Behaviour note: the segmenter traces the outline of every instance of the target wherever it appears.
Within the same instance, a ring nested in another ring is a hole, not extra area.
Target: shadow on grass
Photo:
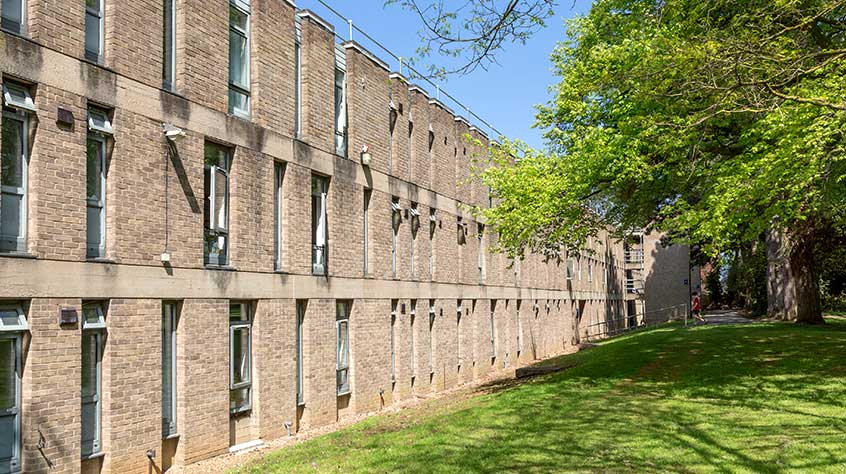
[[[268,456],[261,463],[245,468],[243,472],[368,472],[443,473],[490,472],[545,473],[549,472],[644,473],[765,473],[846,472],[846,366],[846,322],[836,322],[823,328],[775,324],[687,328],[666,327],[614,338],[593,349],[558,359],[577,366],[567,371],[520,381],[509,381],[487,385],[483,394],[425,418],[399,414],[376,418],[347,429]]]

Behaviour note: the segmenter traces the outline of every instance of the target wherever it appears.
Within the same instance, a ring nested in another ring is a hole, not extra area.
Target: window
[[[364,274],[365,278],[369,273],[369,216],[370,210],[369,210],[372,194],[372,190],[368,189],[364,189],[363,206],[363,252]]]
[[[484,282],[484,262],[485,258],[484,251],[484,230],[485,228],[483,224],[477,224],[478,253],[477,258],[477,264],[480,284]]]
[[[282,255],[283,237],[282,232],[283,210],[283,181],[285,168],[283,163],[275,163],[275,182],[274,205],[274,230],[275,252],[275,271],[282,271]]]
[[[461,300],[457,300],[456,321],[456,338],[457,348],[458,370],[460,371],[461,366],[463,361],[461,340],[462,328],[462,304]]]
[[[163,63],[162,80],[163,88],[167,90],[175,90],[176,84],[176,75],[175,71],[176,55],[176,0],[164,0],[163,7]]]
[[[297,300],[296,305],[296,375],[297,405],[304,405],[303,375],[304,353],[303,349],[304,335],[304,321],[307,305],[307,300]]]
[[[27,205],[29,134],[29,114],[35,111],[34,103],[26,87],[15,83],[3,82],[4,105],[3,109],[1,154],[0,155],[0,251],[11,252],[26,252]]]
[[[81,436],[81,445],[82,457],[86,458],[101,453],[101,416],[102,376],[101,372],[105,324],[103,307],[102,303],[83,303],[82,364],[81,370],[82,378],[82,408],[81,419],[82,423]]]
[[[162,435],[164,439],[172,437],[177,434],[176,415],[176,350],[177,304],[173,302],[165,302],[163,306],[162,321]]]
[[[429,274],[431,279],[434,279],[434,246],[433,244],[435,232],[437,225],[436,213],[436,209],[430,209],[429,222]]]
[[[588,259],[587,266],[587,274],[588,282],[593,282],[593,266],[592,262]]]
[[[399,227],[402,221],[402,211],[398,197],[392,197],[391,206],[391,219],[392,231],[391,236],[392,240],[391,255],[392,278],[397,278],[398,274],[397,267],[398,267],[397,256],[397,244]]]
[[[398,303],[397,300],[392,300],[391,303],[390,335],[390,358],[391,368],[390,366],[391,381],[395,383],[396,377],[396,368],[395,327],[397,316],[397,307]]]
[[[411,255],[410,266],[412,279],[416,274],[416,267],[415,263],[416,253],[416,243],[417,235],[420,225],[420,214],[417,203],[412,203],[410,210],[411,245]]]
[[[433,374],[435,370],[433,354],[435,345],[434,337],[435,311],[435,301],[430,299],[429,314],[429,341],[428,360],[429,370],[430,374]]]
[[[85,58],[91,61],[103,63],[104,37],[104,0],[86,0],[85,29]]]
[[[205,199],[204,204],[205,232],[204,261],[206,265],[227,265],[228,259],[229,174],[231,163],[231,152],[229,148],[206,141],[204,149],[204,185]]]
[[[416,308],[416,300],[412,300],[412,304],[411,308],[409,321],[410,327],[410,340],[411,362],[411,372],[412,386],[416,376],[417,370],[417,353],[415,343],[415,330]]]
[[[457,216],[457,241],[458,245],[464,245],[466,242],[466,233],[467,231],[463,222],[462,216]]]
[[[86,177],[87,238],[86,253],[87,258],[101,258],[105,256],[105,232],[106,218],[105,197],[107,168],[106,161],[106,145],[108,137],[112,135],[112,127],[107,113],[103,110],[91,107],[88,112],[88,134],[87,138]]]
[[[230,359],[230,413],[235,414],[251,410],[251,390],[252,386],[251,375],[251,332],[252,322],[251,305],[247,303],[231,303],[229,311]]]
[[[0,6],[0,10],[2,13],[2,21],[0,21],[0,25],[2,29],[16,34],[24,34],[26,29],[26,11],[27,9],[26,0],[2,0],[2,6]]]
[[[349,330],[349,303],[340,301],[336,303],[336,336],[337,358],[337,367],[336,371],[337,377],[337,395],[342,396],[350,393],[349,371],[350,367]]]
[[[571,280],[573,279],[574,267],[574,261],[572,258],[568,258],[566,262],[566,276],[567,280]]]
[[[577,278],[580,282],[582,279],[582,260],[580,256],[576,258],[577,272]]]
[[[22,342],[24,333],[28,330],[27,323],[22,306],[18,304],[0,304],[0,472],[19,472],[21,463],[21,421],[20,417],[22,381]]]
[[[522,302],[518,300],[516,304],[517,306],[516,312],[517,332],[517,356],[519,357],[523,349],[523,332],[522,321],[520,317],[520,310]]]
[[[295,138],[301,138],[302,134],[302,25],[300,16],[295,16],[295,41],[294,45],[295,77]]]
[[[248,119],[250,115],[250,6],[249,0],[230,0],[229,9],[229,113]]]
[[[316,175],[312,175],[312,244],[313,248],[312,255],[312,272],[316,275],[325,275],[327,272],[327,242],[328,238],[327,225],[327,206],[328,178]]]
[[[335,81],[334,94],[335,116],[335,138],[336,154],[340,156],[347,157],[347,117],[346,86],[345,51],[341,45],[336,45],[335,54]]]
[[[393,162],[396,151],[395,140],[395,131],[398,118],[398,108],[394,101],[391,98],[389,105],[389,148],[388,171],[389,175],[393,170]]]
[[[491,357],[494,358],[496,357],[496,337],[495,316],[496,300],[491,300],[490,313],[490,337]]]

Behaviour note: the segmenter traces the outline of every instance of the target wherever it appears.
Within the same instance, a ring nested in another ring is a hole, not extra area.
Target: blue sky
[[[557,82],[551,71],[549,56],[556,43],[564,38],[564,19],[587,12],[592,0],[560,0],[555,17],[549,20],[547,27],[524,45],[509,45],[497,57],[499,64],[491,66],[488,71],[480,69],[466,76],[449,78],[442,86],[447,91],[510,138],[520,138],[536,148],[542,145],[541,132],[530,127],[534,121],[535,105],[546,102],[549,98],[548,86]],[[418,33],[420,26],[418,18],[413,14],[397,6],[383,7],[383,0],[323,0],[353,21],[356,25],[401,57],[412,56],[420,43]],[[311,9],[326,20],[336,25],[336,31],[346,37],[349,28],[315,0],[298,0],[297,7]],[[398,64],[364,38],[354,37],[357,41],[387,62],[396,70]],[[427,90],[434,96],[434,88],[426,86]]]

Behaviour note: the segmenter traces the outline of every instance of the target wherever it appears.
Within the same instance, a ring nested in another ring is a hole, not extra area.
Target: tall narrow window
[[[521,302],[519,299],[516,303],[516,312],[517,334],[517,353],[518,359],[523,349],[523,332],[522,321],[520,317]]]
[[[478,253],[477,258],[477,264],[480,284],[484,282],[484,264],[485,260],[484,239],[484,232],[485,228],[483,224],[477,224]]]
[[[411,367],[411,383],[413,386],[417,371],[417,351],[415,343],[415,330],[416,308],[416,301],[412,301],[412,305],[409,318],[410,336]]]
[[[296,376],[297,404],[300,405],[304,404],[303,376],[304,354],[303,348],[304,346],[304,322],[307,305],[307,300],[297,300],[296,305],[296,366]]]
[[[106,217],[105,196],[107,168],[106,163],[106,146],[107,140],[112,134],[112,127],[107,113],[102,109],[90,108],[88,112],[87,162],[86,183],[87,228],[87,241],[86,254],[87,258],[100,258],[105,256],[105,229]]]
[[[295,16],[295,40],[294,47],[295,75],[295,138],[301,138],[302,134],[302,25],[300,16]]]
[[[328,178],[316,175],[312,175],[312,191],[311,195],[312,199],[312,272],[316,275],[325,275],[327,271],[327,240],[328,236],[327,223],[327,208]]]
[[[275,181],[274,204],[274,231],[275,253],[275,271],[282,271],[282,257],[283,237],[282,233],[283,209],[283,181],[285,169],[283,163],[275,163]]]
[[[496,337],[495,316],[496,300],[491,300],[490,305],[490,339],[491,357],[494,358],[496,357]]]
[[[83,459],[101,453],[101,417],[102,377],[101,370],[103,350],[103,338],[106,327],[102,303],[83,303],[82,363],[81,371],[82,377],[81,449]]]
[[[461,368],[463,359],[461,339],[462,337],[462,304],[461,300],[457,300],[456,321],[456,341],[457,349],[458,369],[460,372]]]
[[[397,246],[398,234],[402,218],[402,211],[398,197],[392,197],[391,206],[391,221],[392,229],[391,236],[392,240],[391,255],[391,259],[392,277],[397,279],[398,275]]]
[[[104,39],[104,0],[86,0],[85,29],[85,58],[91,61],[103,63]]]
[[[175,67],[176,61],[176,0],[163,0],[163,56],[162,85],[164,89],[174,91],[176,86],[176,71]]]
[[[229,315],[230,357],[230,413],[234,414],[246,411],[251,409],[251,391],[252,387],[251,374],[251,334],[252,322],[251,305],[247,303],[230,303]]]
[[[173,302],[165,302],[163,306],[162,321],[162,430],[163,438],[169,438],[177,434],[176,415],[176,350],[177,304]]]
[[[26,30],[26,14],[27,4],[26,0],[2,0],[2,6],[0,6],[0,10],[2,13],[2,20],[0,23],[1,29],[17,34],[24,34]]]
[[[434,248],[433,242],[437,225],[436,209],[430,209],[429,222],[429,273],[430,279],[434,280],[434,265],[435,261]]]
[[[591,283],[593,282],[593,266],[592,262],[588,259],[587,266],[587,274],[588,282]]]
[[[336,154],[343,157],[347,157],[347,114],[346,63],[345,52],[342,45],[336,45],[335,54],[335,79],[334,94],[335,116],[335,140]]]
[[[416,267],[415,263],[416,257],[416,252],[417,236],[420,225],[420,214],[417,203],[412,203],[410,210],[410,218],[411,240],[410,251],[411,255],[410,262],[411,277],[415,279],[416,273]]]
[[[434,340],[435,336],[434,332],[435,316],[435,304],[434,300],[430,300],[429,311],[429,323],[428,327],[429,331],[428,338],[429,345],[428,356],[428,361],[429,371],[432,375],[435,371],[434,358],[433,354],[435,346],[435,342]]]
[[[398,304],[397,300],[392,300],[391,303],[390,328],[390,367],[391,381],[395,383],[396,377],[396,361],[395,330],[397,315],[397,308]]]
[[[350,382],[349,378],[350,360],[349,335],[349,314],[350,306],[348,302],[339,300],[336,304],[336,337],[337,359],[336,377],[337,385],[337,395],[342,396],[350,393]]]
[[[396,153],[395,138],[396,140],[395,134],[398,117],[398,108],[395,102],[391,98],[389,105],[389,148],[388,171],[390,175],[393,171],[393,163]]]
[[[240,117],[249,118],[250,113],[250,0],[230,0],[229,9],[229,112]]]
[[[27,206],[29,136],[29,114],[35,112],[34,102],[25,86],[9,82],[3,82],[3,104],[2,137],[0,160],[0,252],[26,252]]]
[[[567,280],[571,280],[573,279],[574,267],[574,259],[572,258],[568,258],[566,262],[566,276]]]
[[[229,174],[231,163],[231,149],[206,141],[204,151],[204,189],[205,197],[204,204],[205,232],[204,261],[206,265],[228,265],[228,257]]]
[[[365,278],[369,273],[369,237],[370,205],[372,194],[372,190],[365,188],[363,198],[363,254],[364,274]]]
[[[0,472],[20,473],[21,459],[21,425],[20,412],[21,408],[22,358],[22,344],[24,333],[28,330],[27,323],[22,306],[18,304],[0,304]]]

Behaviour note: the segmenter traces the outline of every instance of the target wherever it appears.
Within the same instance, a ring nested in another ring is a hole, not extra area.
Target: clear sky
[[[530,127],[534,121],[535,105],[546,102],[549,98],[548,86],[557,82],[551,71],[549,56],[556,43],[565,38],[564,19],[588,12],[592,0],[560,0],[555,17],[549,21],[546,29],[540,32],[524,45],[509,45],[497,57],[500,64],[491,66],[488,71],[480,69],[466,76],[449,78],[442,86],[447,91],[510,138],[520,138],[536,148],[542,145],[541,132]],[[412,56],[420,43],[419,34],[420,24],[417,16],[397,6],[383,7],[383,0],[323,0],[349,18],[360,28],[398,55],[404,57]],[[348,29],[339,18],[328,11],[316,0],[297,0],[297,8],[308,8],[336,26],[336,31],[346,38]],[[357,36],[353,38],[390,65],[393,71],[398,69],[398,63],[363,38]],[[434,96],[434,87],[421,85]],[[455,109],[456,114],[465,115],[463,111]]]

